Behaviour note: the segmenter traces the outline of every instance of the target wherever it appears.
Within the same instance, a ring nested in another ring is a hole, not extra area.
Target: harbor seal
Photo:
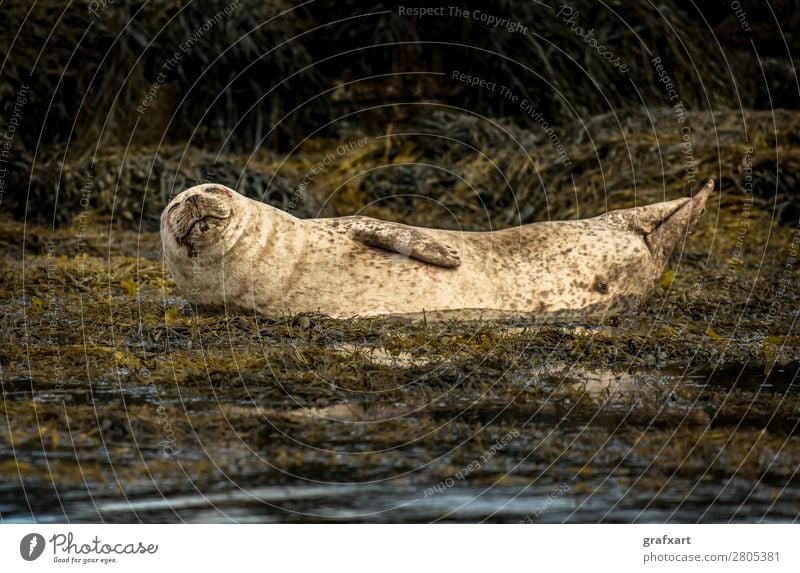
[[[338,317],[393,315],[422,316],[426,318],[512,316],[534,319],[603,317],[634,309],[652,292],[671,255],[703,213],[715,183],[709,180],[695,196],[613,212],[585,220],[534,223],[494,232],[462,232],[414,227],[360,216],[304,219],[248,198],[220,184],[202,184],[183,191],[168,204],[160,219],[165,262],[178,286],[192,305],[206,310],[255,312],[269,316],[315,313]]]

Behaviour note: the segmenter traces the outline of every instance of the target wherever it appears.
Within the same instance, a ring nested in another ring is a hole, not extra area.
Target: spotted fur
[[[633,310],[652,292],[672,253],[698,219],[714,186],[711,180],[694,197],[612,212],[587,220],[537,223],[494,232],[477,233],[418,228],[361,217],[303,220],[213,183],[190,188],[174,198],[162,213],[162,238],[166,263],[180,289],[191,303],[204,307],[259,313],[272,316],[316,311],[334,317],[401,315],[431,319],[519,316],[533,319],[601,317]]]

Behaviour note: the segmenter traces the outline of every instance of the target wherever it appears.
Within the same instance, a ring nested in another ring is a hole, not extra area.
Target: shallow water
[[[424,407],[403,403],[347,403],[285,411],[244,404],[192,403],[191,408],[218,409],[229,420],[256,419],[283,429],[323,423],[329,440],[316,455],[309,441],[288,453],[298,461],[268,468],[273,460],[253,461],[265,453],[263,446],[237,439],[235,432],[219,436],[205,435],[174,460],[158,460],[157,450],[124,451],[118,440],[113,451],[82,452],[78,461],[87,469],[79,483],[64,484],[51,465],[76,457],[68,448],[49,450],[27,444],[1,455],[40,468],[39,479],[7,480],[0,486],[0,516],[4,522],[140,522],[427,522],[431,521],[548,522],[711,522],[796,521],[800,515],[800,481],[797,470],[770,475],[771,462],[761,464],[762,474],[710,466],[708,445],[699,445],[670,473],[662,468],[675,463],[663,454],[677,431],[731,440],[732,432],[715,428],[708,411],[694,409],[682,392],[697,392],[712,387],[728,393],[736,388],[778,395],[797,392],[798,365],[786,365],[765,375],[762,369],[732,367],[688,373],[654,371],[639,373],[578,369],[532,374],[528,383],[554,389],[569,385],[577,395],[601,401],[587,411],[568,404],[539,403],[536,407],[471,399],[462,407]],[[491,440],[484,440],[476,450],[469,436],[459,435],[452,445],[441,449],[424,443],[390,447],[385,457],[375,445],[364,444],[354,428],[379,429],[386,423],[429,424],[431,419],[445,426],[456,419],[494,438],[511,426],[520,432],[488,457]],[[123,395],[128,406],[149,400],[140,389],[108,386],[94,391],[95,405],[115,405]],[[653,393],[669,395],[658,415],[642,422],[637,403]],[[31,388],[19,380],[3,388],[5,401],[30,400]],[[85,392],[72,388],[55,395],[36,394],[35,401],[83,401]],[[797,439],[797,422],[777,426],[787,445]],[[642,434],[654,434],[654,448],[637,451]],[[158,476],[147,477],[143,461],[160,463]],[[372,454],[380,460],[365,467],[358,453]],[[659,476],[650,475],[654,466],[661,469]],[[481,467],[465,472],[474,461]],[[467,453],[456,461],[459,448]]]
[[[625,486],[617,482],[604,484],[602,491],[591,495],[553,495],[559,488],[497,486],[490,488],[460,487],[430,498],[411,495],[403,485],[356,485],[346,486],[312,485],[239,487],[203,495],[187,493],[161,494],[155,492],[133,496],[126,501],[74,491],[60,497],[65,511],[14,512],[12,503],[0,503],[6,522],[85,522],[89,521],[118,522],[228,522],[251,523],[294,522],[488,522],[575,523],[598,522],[616,523],[703,522],[794,522],[800,510],[800,494],[796,489],[783,495],[779,504],[766,493],[750,490],[746,483],[726,488],[712,485],[697,487],[690,497],[665,496],[656,500],[627,495]],[[36,494],[36,505],[51,506],[56,500]]]

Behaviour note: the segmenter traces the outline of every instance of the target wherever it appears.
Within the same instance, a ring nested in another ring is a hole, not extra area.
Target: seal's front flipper
[[[435,237],[421,230],[401,224],[368,219],[355,222],[350,227],[350,235],[352,239],[370,247],[376,247],[401,254],[418,260],[427,263],[447,268],[454,268],[460,265],[461,261],[457,251]]]

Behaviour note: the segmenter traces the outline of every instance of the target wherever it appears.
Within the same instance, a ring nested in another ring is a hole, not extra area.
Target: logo
[[[33,561],[40,557],[45,548],[45,540],[43,536],[37,533],[30,533],[23,537],[20,543],[20,553],[23,559],[27,561]]]

